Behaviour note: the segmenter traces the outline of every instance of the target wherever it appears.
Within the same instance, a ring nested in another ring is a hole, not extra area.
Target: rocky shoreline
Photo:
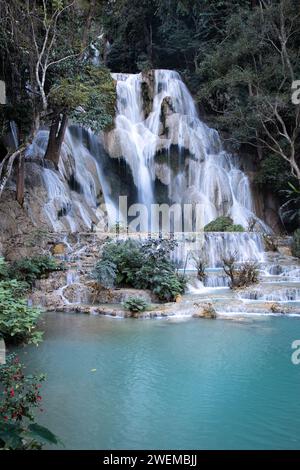
[[[15,259],[19,256],[28,256],[38,250],[46,254],[50,254],[64,265],[64,270],[51,273],[48,278],[37,281],[33,289],[28,295],[28,301],[30,305],[41,307],[45,311],[73,312],[122,318],[132,317],[141,318],[170,318],[174,317],[191,318],[218,318],[235,319],[257,314],[282,315],[290,315],[300,314],[300,305],[277,301],[286,289],[290,298],[298,296],[299,282],[291,283],[292,278],[284,277],[284,269],[293,267],[300,272],[300,264],[298,259],[291,256],[289,237],[273,237],[273,242],[276,246],[276,251],[266,251],[266,265],[259,268],[271,271],[259,283],[244,289],[232,291],[225,287],[211,292],[206,288],[195,294],[190,292],[178,298],[172,303],[162,303],[149,291],[129,288],[107,289],[101,288],[90,276],[92,270],[101,256],[102,247],[109,234],[88,233],[79,235],[75,234],[48,233],[41,236],[40,242],[31,235],[30,239],[23,236],[17,237],[5,244],[7,259]],[[123,303],[131,297],[143,298],[149,306],[145,312],[133,314],[123,309]],[[289,290],[280,282],[272,282],[283,279],[289,281]]]

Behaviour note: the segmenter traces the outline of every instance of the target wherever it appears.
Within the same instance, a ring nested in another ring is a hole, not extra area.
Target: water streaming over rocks
[[[44,219],[50,228],[57,232],[70,232],[89,231],[94,224],[105,228],[107,218],[112,224],[121,217],[117,213],[118,197],[126,195],[130,204],[143,203],[147,208],[154,203],[180,204],[181,210],[185,204],[201,205],[201,227],[219,216],[230,216],[235,223],[247,228],[250,219],[256,219],[258,232],[192,233],[184,227],[181,233],[175,234],[179,242],[172,257],[179,269],[184,270],[189,276],[188,294],[181,303],[155,316],[189,317],[194,314],[198,301],[212,303],[218,315],[245,313],[263,314],[300,313],[299,295],[300,266],[294,258],[289,257],[275,258],[265,254],[262,232],[270,230],[255,214],[249,180],[238,157],[224,150],[219,134],[200,120],[193,98],[177,72],[168,70],[158,70],[143,74],[113,74],[117,92],[115,128],[99,136],[72,125],[67,131],[58,170],[43,159],[47,145],[48,131],[40,130],[27,155],[29,161],[39,161],[44,189],[39,200]],[[260,274],[260,284],[237,294],[230,290],[222,266],[222,259],[234,254],[238,264],[249,261],[258,263]],[[90,300],[81,285],[82,275],[70,259],[71,265],[64,284],[59,290],[60,298],[65,299],[68,308]],[[76,264],[81,258],[90,261],[92,246],[97,251],[97,240],[91,243],[86,240],[76,248]],[[203,281],[197,279],[194,257],[205,254],[206,276]],[[103,203],[107,204],[106,213],[103,207]]]
[[[241,169],[237,158],[225,151],[217,131],[210,128],[199,119],[196,107],[191,95],[177,72],[169,70],[156,70],[152,78],[154,83],[148,94],[152,95],[150,111],[147,115],[143,92],[148,85],[144,74],[113,74],[113,78],[117,81],[117,106],[116,127],[110,134],[107,142],[107,149],[111,156],[125,159],[131,169],[134,183],[137,188],[139,202],[147,204],[153,202],[190,203],[203,205],[203,225],[221,215],[231,216],[236,223],[247,227],[249,219],[255,216],[248,177]],[[165,201],[161,201],[157,190],[159,181],[161,193],[166,186]],[[263,228],[268,229],[262,222],[258,221]]]

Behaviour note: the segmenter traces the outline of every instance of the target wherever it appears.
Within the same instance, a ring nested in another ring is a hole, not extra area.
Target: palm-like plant
[[[289,189],[282,191],[286,198],[286,202],[281,206],[279,210],[279,214],[283,224],[288,223],[299,223],[300,219],[300,188],[296,188],[291,182],[288,182]]]

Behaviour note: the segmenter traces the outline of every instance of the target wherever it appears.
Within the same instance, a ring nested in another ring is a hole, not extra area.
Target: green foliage
[[[216,219],[208,224],[204,227],[204,231],[209,232],[243,232],[244,228],[240,225],[236,224],[233,224],[233,220],[230,217],[222,216]]]
[[[279,213],[284,224],[295,224],[297,228],[300,223],[300,188],[295,187],[291,182],[288,182],[289,189],[282,191],[286,199],[285,203],[280,207]]]
[[[245,144],[259,148],[261,157],[268,159],[266,164],[262,163],[259,177],[262,182],[265,178],[271,185],[275,173],[278,177],[274,189],[280,185],[283,176],[276,161],[271,162],[270,152],[283,159],[290,160],[289,174],[292,170],[293,154],[300,146],[297,119],[297,107],[291,101],[291,83],[300,73],[298,57],[300,16],[295,17],[295,2],[291,0],[280,2],[264,2],[260,8],[260,1],[256,7],[247,2],[228,12],[222,20],[223,24],[219,34],[203,44],[206,50],[203,55],[197,72],[201,81],[201,87],[198,93],[198,99],[211,113],[214,124],[219,128],[229,133],[231,142],[238,147]],[[286,35],[286,41],[282,39]]]
[[[42,255],[34,257],[30,258],[23,258],[17,261],[13,262],[10,266],[8,274],[11,279],[16,279],[20,281],[26,282],[31,287],[37,279],[48,276],[50,272],[57,271],[63,269],[62,265],[57,263],[55,259],[51,257]]]
[[[226,231],[231,232],[243,232],[245,231],[243,226],[239,224],[234,224],[230,226],[228,226]]]
[[[59,112],[68,113],[71,118],[77,123],[85,127],[91,128],[94,132],[98,132],[112,125],[115,112],[116,91],[114,82],[107,68],[103,67],[96,67],[89,64],[82,64],[75,69],[77,73],[73,76],[65,77],[59,80],[52,88],[49,95],[49,100],[51,107]]]
[[[8,266],[4,259],[5,258],[0,257],[0,281],[7,279],[8,275]]]
[[[115,263],[114,263],[108,259],[102,259],[101,261],[97,263],[92,273],[92,278],[93,278],[98,281],[100,285],[106,288],[110,288],[114,287],[116,280],[117,275],[116,270],[117,272],[117,267]]]
[[[298,229],[294,232],[293,236],[292,247],[292,252],[293,256],[300,258],[300,229]]]
[[[184,276],[175,272],[173,267],[167,263],[160,262],[143,266],[139,272],[138,271],[137,287],[150,289],[161,301],[174,301],[178,295],[180,295],[184,293],[186,286],[186,280]]]
[[[133,240],[128,239],[124,241],[110,242],[104,246],[101,263],[105,261],[111,261],[116,267],[116,274],[115,281],[116,285],[132,286],[136,279],[136,274],[143,262],[143,256],[140,244]]]
[[[129,311],[135,313],[139,313],[143,312],[149,308],[149,306],[146,300],[142,298],[136,297],[129,297],[123,304],[124,308]]]
[[[176,296],[184,292],[186,285],[186,280],[176,272],[174,264],[170,261],[170,252],[174,249],[176,242],[167,240],[149,240],[142,242],[129,239],[124,241],[109,242],[104,246],[101,260],[97,264],[93,273],[93,277],[103,284],[105,283],[111,286],[113,280],[115,286],[128,286],[141,289],[149,289],[157,295],[160,300],[165,301],[171,301],[175,300]],[[106,273],[110,278],[105,279]],[[110,272],[114,269],[114,273]]]
[[[266,156],[260,163],[258,170],[255,175],[254,180],[255,183],[258,184],[260,189],[266,188],[278,192],[286,189],[286,183],[290,178],[290,171],[288,163],[281,158],[277,154],[272,154]]]
[[[0,366],[0,380],[2,391],[0,398],[0,450],[14,450],[41,449],[44,443],[53,444],[58,444],[59,442],[56,436],[46,428],[37,424],[33,410],[40,407],[42,398],[40,394],[41,383],[45,380],[45,375],[31,375],[25,376],[23,366],[15,355],[10,355],[7,359],[7,363]]]
[[[20,342],[25,341],[29,343],[38,344],[42,338],[42,333],[36,330],[38,320],[41,312],[37,309],[28,306],[26,300],[21,297],[24,291],[24,284],[20,283],[16,280],[12,280],[8,281],[0,281],[0,333],[7,342]]]

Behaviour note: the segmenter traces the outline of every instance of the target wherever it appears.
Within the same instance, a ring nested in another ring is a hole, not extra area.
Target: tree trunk
[[[24,155],[20,153],[17,171],[16,194],[16,199],[18,203],[19,203],[22,207],[24,202],[25,184],[25,164]]]
[[[66,114],[61,115],[63,116],[56,116],[52,122],[50,130],[48,144],[45,156],[45,158],[51,161],[58,167],[61,149],[65,134],[66,128],[67,128],[68,118]]]
[[[83,35],[82,44],[83,49],[85,49],[87,47],[88,43],[88,38],[90,31],[95,11],[96,1],[97,0],[91,0],[87,18],[86,21]]]

